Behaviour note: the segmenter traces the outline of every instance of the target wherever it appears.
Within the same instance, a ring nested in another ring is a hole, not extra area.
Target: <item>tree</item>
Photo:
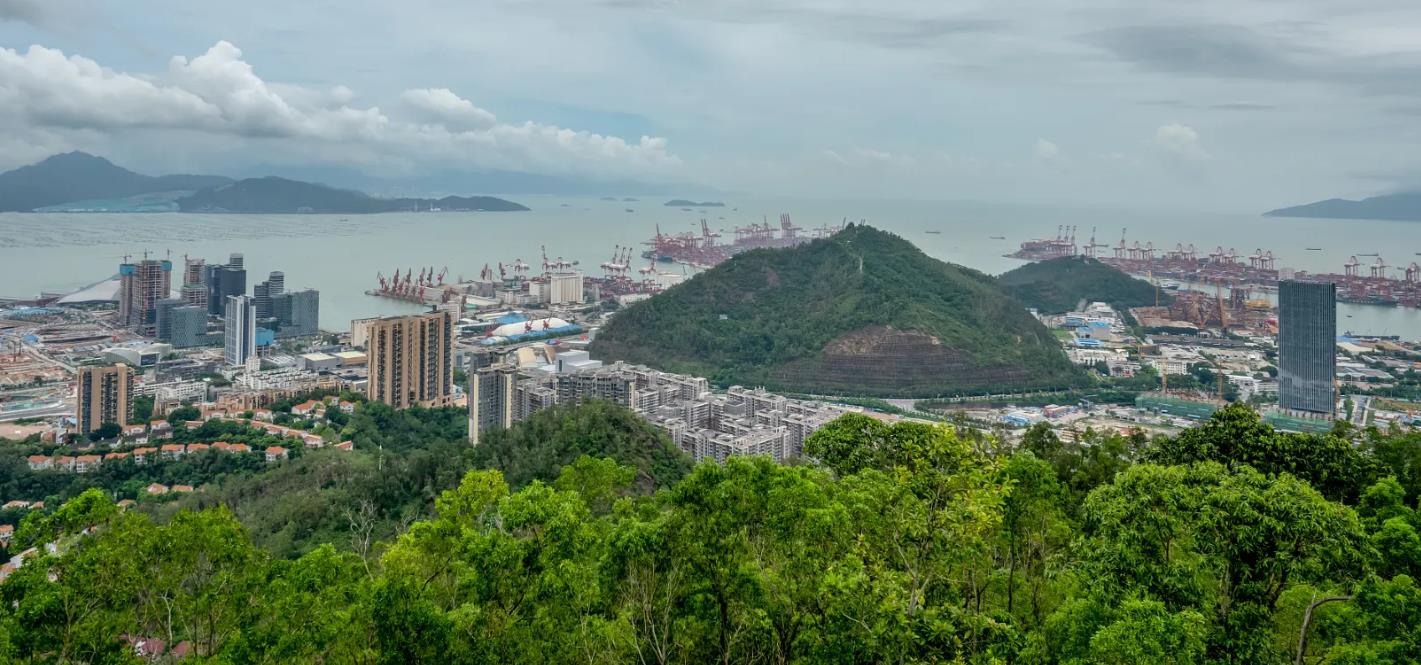
[[[202,416],[200,411],[197,407],[189,405],[184,405],[170,411],[167,416],[167,421],[172,424],[176,425],[176,423],[200,420]]]
[[[1159,440],[1147,456],[1153,461],[1165,464],[1190,464],[1203,461],[1213,461],[1234,467],[1247,465],[1267,474],[1289,473],[1308,482],[1329,498],[1352,501],[1377,475],[1377,464],[1346,439],[1335,434],[1315,435],[1280,433],[1262,421],[1258,414],[1246,405],[1231,404],[1216,412],[1202,425],[1185,430],[1176,436]]]
[[[1266,476],[1248,467],[1232,471],[1216,463],[1163,467],[1143,464],[1125,471],[1114,482],[1093,492],[1085,505],[1084,572],[1095,594],[1106,603],[1144,592],[1173,612],[1192,609],[1209,618],[1209,658],[1235,662],[1268,662],[1280,657],[1267,632],[1273,607],[1291,582],[1358,578],[1363,567],[1367,549],[1359,519],[1350,509],[1329,501],[1305,483],[1288,475]]]
[[[90,431],[88,435],[89,440],[94,442],[112,439],[116,438],[122,431],[122,427],[116,423],[112,422],[104,422],[98,427]]]
[[[154,405],[154,398],[149,395],[140,395],[133,398],[133,418],[134,422],[143,423],[147,423],[152,417]]]

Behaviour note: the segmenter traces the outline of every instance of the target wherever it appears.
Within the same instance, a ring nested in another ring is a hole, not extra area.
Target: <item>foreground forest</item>
[[[55,511],[27,517],[14,537],[21,546],[50,544],[0,586],[0,662],[132,662],[126,639],[146,638],[190,646],[194,659],[226,663],[1293,663],[1300,657],[1307,663],[1413,663],[1421,661],[1421,518],[1416,509],[1421,482],[1421,441],[1411,435],[1339,431],[1329,436],[1278,434],[1245,407],[1231,406],[1198,427],[1166,440],[1088,434],[1077,444],[1033,428],[1018,447],[969,431],[918,423],[885,424],[865,416],[847,415],[811,437],[806,450],[817,462],[783,466],[756,457],[696,466],[677,481],[650,482],[644,469],[617,461],[634,447],[600,445],[599,456],[576,457],[546,483],[533,466],[512,473],[529,482],[516,488],[497,470],[473,470],[435,500],[432,516],[409,523],[384,542],[352,527],[342,539],[285,559],[261,548],[226,504],[159,516],[119,508],[100,490],[88,490]],[[507,457],[538,440],[525,436],[484,459]],[[545,422],[540,437],[564,436]]]

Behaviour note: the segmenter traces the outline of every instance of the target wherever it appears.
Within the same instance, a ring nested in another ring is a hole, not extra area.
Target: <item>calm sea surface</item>
[[[74,290],[113,276],[124,255],[171,256],[177,268],[184,254],[220,263],[232,252],[244,253],[250,285],[274,269],[285,272],[287,289],[310,287],[321,291],[321,324],[326,329],[345,330],[352,318],[419,310],[416,306],[363,295],[375,285],[376,272],[448,267],[450,279],[475,276],[484,265],[521,259],[537,267],[543,245],[550,256],[577,260],[588,274],[600,274],[596,266],[611,257],[615,244],[634,246],[634,263],[658,224],[664,232],[698,231],[703,216],[716,229],[729,230],[767,216],[773,226],[780,212],[789,212],[797,225],[808,228],[859,218],[902,235],[935,257],[996,274],[1020,264],[1003,256],[1024,240],[1055,235],[1058,225],[1077,225],[1077,241],[1084,244],[1096,226],[1098,243],[1115,243],[1126,227],[1129,241],[1152,241],[1158,249],[1193,243],[1202,255],[1221,245],[1247,256],[1259,248],[1272,250],[1280,267],[1339,273],[1347,256],[1376,253],[1398,268],[1421,259],[1421,222],[1280,219],[1243,215],[1051,208],[978,203],[853,200],[729,199],[725,208],[686,211],[661,205],[661,198],[627,202],[586,198],[513,196],[534,210],[520,213],[404,213],[360,215],[34,214],[0,213],[0,296],[22,296]],[[1339,330],[1421,339],[1421,310],[1339,305]]]

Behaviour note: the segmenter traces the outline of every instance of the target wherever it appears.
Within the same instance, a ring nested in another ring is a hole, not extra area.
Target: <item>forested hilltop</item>
[[[1014,447],[970,430],[849,415],[814,434],[805,448],[818,462],[781,466],[759,457],[704,464],[651,494],[633,467],[588,456],[573,457],[552,480],[512,487],[498,470],[473,470],[435,500],[433,514],[398,527],[396,537],[372,540],[353,523],[345,538],[285,559],[254,545],[247,527],[224,505],[156,519],[140,509],[121,510],[99,489],[27,518],[15,535],[16,549],[48,543],[0,586],[0,662],[133,662],[131,640],[180,645],[210,662],[401,663],[1293,663],[1303,633],[1305,663],[1414,663],[1421,660],[1420,436],[1339,430],[1327,435],[1278,434],[1245,407],[1231,406],[1178,437],[1150,440],[1089,432],[1069,443],[1038,427]],[[381,441],[413,453],[421,449],[401,435]],[[307,486],[340,481],[314,470]],[[605,441],[597,446],[614,453],[634,448]]]
[[[1058,314],[1073,310],[1082,300],[1105,302],[1120,310],[1136,307],[1155,305],[1157,296],[1162,304],[1167,304],[1173,299],[1167,294],[1158,294],[1156,288],[1147,281],[1135,278],[1092,258],[1077,256],[1070,256],[1029,263],[997,276],[998,281],[1014,296],[1024,304],[1043,313]]]
[[[651,299],[634,304],[612,318],[597,334],[591,349],[595,355],[708,377],[718,383],[762,386],[786,392],[894,397],[927,397],[993,391],[1066,388],[1084,383],[1085,375],[1069,362],[1056,339],[991,277],[971,269],[933,259],[902,238],[868,226],[851,224],[833,237],[786,249],[745,251]]]

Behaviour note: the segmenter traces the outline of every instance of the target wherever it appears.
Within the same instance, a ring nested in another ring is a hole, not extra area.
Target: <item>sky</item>
[[[245,175],[339,169],[388,180],[487,170],[535,173],[569,180],[648,183],[686,192],[740,192],[766,196],[902,198],[1076,204],[1253,212],[1335,196],[1354,198],[1421,186],[1421,4],[1410,0],[961,0],[954,2],[883,0],[469,0],[338,1],[0,0],[0,171],[78,148],[146,173],[193,172]]]

